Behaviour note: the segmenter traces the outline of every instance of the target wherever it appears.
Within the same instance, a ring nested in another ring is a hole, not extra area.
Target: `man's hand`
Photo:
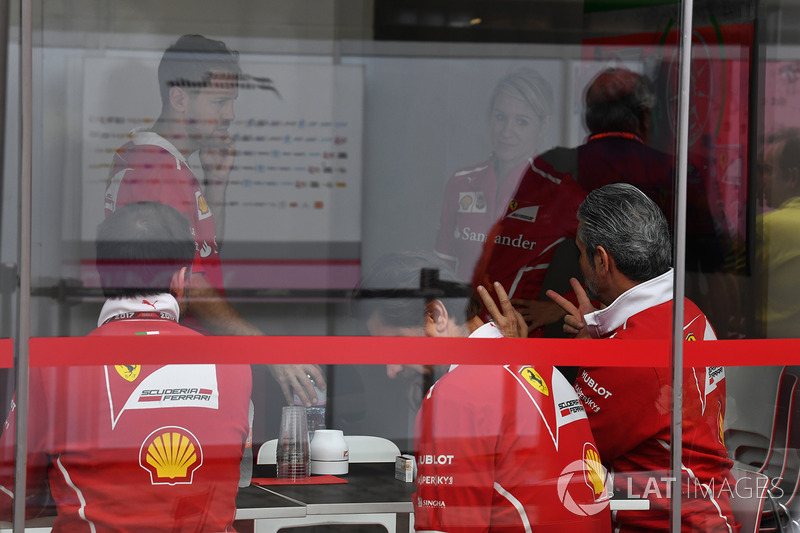
[[[318,400],[314,387],[315,383],[320,390],[326,390],[327,386],[323,373],[318,365],[305,364],[307,365],[269,365],[270,370],[280,386],[284,395],[288,405],[292,405],[294,402],[293,394],[296,394],[305,407],[312,407]]]
[[[577,297],[578,307],[554,291],[549,290],[545,293],[549,298],[563,309],[567,313],[564,319],[563,331],[568,335],[575,338],[590,338],[587,328],[583,319],[584,315],[595,311],[596,309],[592,304],[583,287],[577,279],[571,278],[570,283]]]
[[[233,138],[226,136],[217,138],[200,149],[199,157],[204,173],[203,188],[203,194],[210,207],[213,214],[217,233],[216,236],[219,243],[223,241],[225,222],[225,199],[228,182],[235,158],[235,148]]]
[[[538,329],[557,322],[563,318],[565,314],[561,307],[554,302],[549,300],[539,300],[514,298],[510,301],[520,313],[527,324],[528,334]]]
[[[486,309],[490,314],[494,323],[505,337],[514,338],[527,338],[528,327],[522,316],[514,307],[511,303],[505,290],[499,282],[494,282],[493,286],[497,295],[500,306],[499,310],[497,306],[486,288],[481,285],[477,286],[477,291],[483,302]]]
[[[235,155],[235,144],[233,138],[229,136],[217,138],[205,145],[200,149],[199,156],[204,173],[206,184],[210,184],[215,186],[227,184],[227,181],[234,163]]]
[[[193,272],[188,288],[189,294],[188,302],[189,310],[200,323],[213,335],[264,335],[261,331],[242,317],[218,291],[208,283],[203,274]],[[327,386],[321,369],[316,365],[270,365],[270,370],[282,389],[288,405],[293,405],[293,394],[296,394],[307,408],[317,401],[313,380],[319,389],[325,390]]]
[[[405,376],[428,375],[432,373],[432,366],[428,365],[410,365],[388,364],[386,365],[387,375],[391,380],[399,376]]]

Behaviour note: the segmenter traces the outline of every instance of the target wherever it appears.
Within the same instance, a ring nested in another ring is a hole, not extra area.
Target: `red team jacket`
[[[623,497],[646,498],[652,503],[650,511],[619,511],[614,513],[615,531],[668,531],[670,476],[671,378],[669,368],[631,368],[585,367],[580,370],[574,387],[586,409],[600,455],[614,475],[614,487]],[[682,501],[682,531],[736,532],[739,528],[732,516],[730,494],[736,486],[729,469],[732,465],[723,442],[723,422],[725,414],[725,373],[723,367],[685,368],[683,383],[683,454],[681,479]],[[636,286],[623,294],[608,307],[584,317],[591,335],[596,338],[631,339],[670,339],[672,318],[672,269],[663,275]],[[716,340],[714,330],[703,313],[693,302],[685,299],[684,336],[686,340]]]
[[[417,490],[413,498],[416,532],[567,532],[610,532],[610,520],[604,477],[600,472],[596,450],[584,410],[568,382],[552,367],[514,366],[462,366],[454,367],[429,390],[416,419],[415,449],[418,472],[416,480]]]
[[[482,163],[457,170],[446,184],[435,248],[436,254],[452,265],[459,277],[465,282],[472,279],[475,266],[481,253],[488,234],[493,225],[506,211],[509,199],[517,188],[520,178],[531,164],[527,161],[514,170],[505,181],[499,184],[493,168],[493,157]]]
[[[523,177],[503,216],[495,225],[488,236],[472,280],[473,286],[482,285],[489,287],[498,280],[512,298],[540,299],[545,275],[558,246],[563,240],[575,238],[577,229],[576,213],[586,194],[568,175],[558,173],[538,157]],[[541,329],[534,336],[541,336]]]
[[[249,431],[248,411],[251,388],[250,366],[242,365],[137,365],[135,360],[114,366],[30,368],[28,494],[39,492],[47,480],[58,512],[52,532],[210,532],[232,531],[243,447]],[[92,336],[131,335],[144,332],[202,337],[169,318],[135,318],[113,320],[93,331]],[[15,410],[13,405],[0,441],[0,509],[4,519],[10,519],[13,485]],[[112,300],[104,310],[104,319],[124,313],[144,312],[175,317],[178,303],[169,294],[159,295],[158,311],[147,305],[122,305],[128,300]]]
[[[212,286],[224,295],[223,281],[214,216],[203,194],[198,181],[183,155],[167,140],[155,133],[147,131],[134,131],[129,142],[116,151],[105,194],[105,212],[107,217],[118,208],[132,202],[155,201],[171,206],[185,215],[191,224],[196,243],[196,255],[192,270],[196,273],[201,273]]]

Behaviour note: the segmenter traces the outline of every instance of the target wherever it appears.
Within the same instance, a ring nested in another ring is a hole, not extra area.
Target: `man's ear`
[[[181,113],[185,111],[188,104],[189,96],[187,92],[181,87],[174,86],[169,89],[169,101],[172,108],[177,112]]]
[[[613,264],[613,259],[607,251],[601,246],[597,246],[595,250],[594,256],[595,270],[599,273],[609,273]]]
[[[446,308],[441,300],[433,300],[426,305],[425,310],[426,314],[424,327],[426,336],[431,337],[435,337],[444,336],[447,332],[449,320],[449,316]]]
[[[187,267],[183,267],[174,273],[170,285],[170,292],[179,302],[183,297],[188,284],[188,280],[191,274],[191,269]]]

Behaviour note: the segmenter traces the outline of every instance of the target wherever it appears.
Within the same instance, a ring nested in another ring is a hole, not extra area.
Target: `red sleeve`
[[[597,447],[604,461],[614,460],[645,441],[653,437],[670,424],[663,419],[670,416],[671,386],[655,368],[605,368],[580,368],[575,384],[575,389],[585,408]],[[600,342],[616,342],[614,339]]]
[[[462,389],[449,375],[442,378],[430,391],[417,416],[416,429],[417,492],[414,497],[415,527],[417,531],[446,531],[450,533],[488,531],[492,507],[495,450],[499,433],[501,412],[490,413],[485,410],[498,407],[472,401],[476,391]],[[485,427],[488,423],[492,428]]]
[[[44,450],[46,429],[48,425],[48,418],[42,410],[44,403],[40,393],[44,390],[40,372],[32,367],[30,374],[30,414],[28,422],[28,445],[26,491],[27,505],[26,514],[29,518],[35,515],[41,510],[30,502],[44,502],[47,498],[34,498],[46,492],[48,457]],[[12,513],[15,475],[14,476],[16,421],[16,394],[11,402],[9,414],[5,422],[0,440],[0,520],[10,521]]]
[[[5,422],[3,431],[0,437],[0,519],[7,521],[11,521],[11,515],[13,502],[14,480],[14,446],[16,423],[16,394],[11,401],[9,414]]]

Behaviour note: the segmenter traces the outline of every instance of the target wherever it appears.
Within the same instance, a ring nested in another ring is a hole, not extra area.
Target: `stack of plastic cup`
[[[281,424],[276,453],[277,475],[278,479],[305,480],[310,476],[310,445],[308,431],[306,407],[300,406],[285,406],[282,410]]]

